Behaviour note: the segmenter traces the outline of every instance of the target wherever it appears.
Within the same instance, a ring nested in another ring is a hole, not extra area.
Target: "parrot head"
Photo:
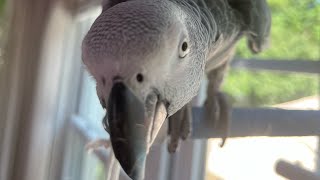
[[[145,175],[143,171],[145,164],[146,156],[164,121],[190,101],[197,93],[200,86],[200,81],[204,73],[204,51],[197,40],[197,34],[192,30],[194,27],[188,23],[190,20],[177,5],[169,1],[161,0],[134,0],[117,4],[103,11],[93,24],[83,41],[82,48],[82,58],[86,67],[96,81],[96,90],[102,106],[107,110],[105,125],[109,127],[110,138],[115,155],[125,172],[133,179],[139,179]]]

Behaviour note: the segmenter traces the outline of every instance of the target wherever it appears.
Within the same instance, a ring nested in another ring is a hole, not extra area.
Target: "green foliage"
[[[94,170],[95,174],[94,172],[95,178],[93,179],[98,180],[102,180],[106,179],[106,173],[105,166],[101,163],[97,163],[97,165]]]
[[[0,15],[1,15],[4,8],[5,2],[5,0],[0,0]]]
[[[272,28],[271,32],[270,45],[269,49],[257,55],[252,55],[246,45],[246,38],[238,43],[236,55],[244,58],[277,59],[282,59],[289,60],[293,59],[314,60],[320,60],[320,5],[319,1],[313,0],[269,0],[268,2],[272,12]],[[316,76],[301,74],[289,74],[269,72],[252,72],[241,70],[232,70],[227,78],[224,87],[225,91],[231,95],[237,105],[245,105],[253,106],[274,104],[295,99],[302,97],[316,94],[318,89],[318,80]]]
[[[3,55],[3,48],[5,41],[5,36],[4,38],[5,34],[4,36],[5,33],[4,33],[6,29],[5,24],[6,26],[5,21],[4,14],[3,9],[4,11],[5,0],[0,0],[0,72],[4,66],[3,67],[4,62]]]

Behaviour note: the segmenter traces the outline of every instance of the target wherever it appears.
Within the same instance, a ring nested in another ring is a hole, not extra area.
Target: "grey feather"
[[[120,79],[123,87],[127,87],[132,94],[147,106],[146,99],[150,93],[156,94],[157,98],[161,103],[165,102],[168,118],[175,117],[169,120],[180,121],[181,117],[190,116],[187,110],[180,110],[187,105],[198,92],[203,76],[209,75],[209,84],[213,90],[208,90],[207,111],[212,111],[213,105],[221,112],[211,113],[228,120],[228,111],[224,96],[220,92],[220,88],[228,63],[232,59],[237,41],[243,36],[247,37],[249,47],[253,53],[258,53],[266,47],[270,32],[271,16],[265,0],[126,0],[104,0],[103,5],[103,11],[93,24],[83,41],[82,48],[82,59],[87,68],[96,80],[97,86],[97,94],[101,102],[107,102],[114,82]],[[179,130],[170,129],[170,134],[186,138],[190,130],[189,119],[177,124]],[[174,141],[170,142],[174,150],[180,137],[173,137]],[[227,130],[228,122],[219,126]],[[178,111],[182,114],[173,115]],[[137,78],[139,74],[143,79]]]
[[[168,30],[174,23],[179,22],[185,26],[190,43],[190,51],[187,64],[184,65],[185,73],[178,74],[172,73],[166,77],[171,81],[164,81],[162,85],[166,87],[159,90],[170,103],[169,110],[170,116],[192,99],[197,93],[200,85],[200,81],[205,69],[208,71],[215,68],[224,63],[225,59],[224,57],[229,55],[233,49],[237,40],[244,34],[248,34],[250,44],[254,44],[251,49],[258,51],[267,38],[269,30],[269,26],[267,22],[258,23],[260,19],[269,19],[269,17],[264,17],[265,13],[260,16],[255,15],[256,10],[247,8],[257,8],[264,5],[264,3],[253,3],[257,6],[239,6],[240,2],[221,0],[138,0],[133,1],[113,0],[105,4],[106,8],[94,23],[86,37],[83,44],[83,51],[84,61],[89,70],[96,64],[102,65],[104,60],[100,57],[110,57],[110,59],[118,59],[110,63],[114,63],[123,59],[127,59],[122,67],[129,66],[135,66],[128,59],[132,58],[132,61],[140,61],[141,57],[145,57],[160,48]],[[245,15],[250,15],[251,19],[247,21]],[[94,76],[98,72],[90,71]],[[185,78],[173,78],[178,75]],[[95,56],[94,60],[87,60]],[[167,66],[176,66],[176,64],[171,64]],[[240,13],[243,16],[236,16]],[[123,71],[127,71],[125,67]]]

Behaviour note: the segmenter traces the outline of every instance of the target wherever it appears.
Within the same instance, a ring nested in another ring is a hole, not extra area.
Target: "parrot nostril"
[[[139,83],[143,82],[143,75],[139,73],[140,74],[137,74],[136,78],[138,82],[141,82]]]
[[[102,78],[102,82],[103,86],[105,86],[106,82],[105,78],[103,76]]]
[[[106,109],[106,103],[104,99],[102,98],[101,97],[100,101],[103,108],[104,109]]]

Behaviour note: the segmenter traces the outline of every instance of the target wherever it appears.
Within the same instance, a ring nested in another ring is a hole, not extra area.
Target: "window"
[[[312,137],[274,137],[229,138],[225,148],[219,149],[215,132],[210,128],[206,127],[204,121],[194,121],[203,126],[195,127],[194,137],[203,139],[191,139],[182,143],[179,152],[173,155],[168,154],[166,143],[152,148],[147,160],[146,179],[158,180],[167,179],[171,180],[226,179],[244,179],[279,178],[274,172],[274,161],[281,157],[293,163],[298,163],[309,171],[319,171],[319,147],[318,137],[314,136],[319,134],[319,111],[302,111],[271,109],[265,107],[293,108],[302,99],[304,103],[310,100],[304,96],[314,96],[317,100],[319,67],[318,32],[314,26],[319,20],[315,13],[319,6],[318,1],[283,1],[269,0],[270,4],[273,9],[275,23],[273,33],[282,32],[273,35],[278,41],[273,42],[275,48],[258,56],[249,56],[244,42],[240,43],[237,54],[242,58],[255,59],[251,60],[236,59],[233,64],[224,88],[232,97],[233,102],[237,102],[234,109],[234,116],[241,122],[233,122],[232,127],[237,127],[230,133],[237,133],[243,136],[252,136],[265,133],[276,133],[272,135],[302,133],[297,135]],[[15,179],[34,179],[91,180],[118,179],[125,180],[126,176],[117,165],[111,150],[100,149],[88,155],[84,147],[88,142],[97,138],[108,138],[108,134],[103,130],[101,122],[105,112],[101,107],[96,94],[95,83],[82,64],[81,57],[81,44],[83,37],[101,10],[95,6],[78,13],[74,19],[59,6],[58,13],[54,11],[54,23],[49,25],[49,32],[45,37],[43,61],[37,60],[37,53],[32,52],[33,46],[17,57],[22,59],[26,55],[30,61],[22,63],[16,60],[20,66],[11,69],[21,70],[30,62],[45,68],[40,68],[28,66],[27,70],[40,70],[32,73],[32,78],[21,78],[26,72],[21,71],[19,76],[11,78],[19,80],[14,97],[19,100],[27,99],[24,104],[11,111],[23,116],[29,105],[29,99],[36,99],[34,117],[15,118],[9,129],[4,133],[9,140],[10,147],[6,149],[6,154],[16,158],[13,171],[18,173],[21,168],[25,173],[14,175]],[[195,114],[201,120],[201,106],[205,98],[206,89],[205,82],[198,96],[194,99]],[[23,38],[17,36],[18,41],[23,41],[22,46],[29,46],[28,32],[36,32],[34,26],[23,24],[16,29],[24,29],[23,25],[28,26],[28,31],[23,32]],[[34,9],[40,9],[47,3],[39,1],[40,6],[18,6],[22,9],[26,8],[28,17],[39,17]],[[25,79],[30,80],[35,77],[40,77],[36,88],[25,86],[28,91],[24,93],[23,85],[27,85]],[[260,60],[264,58],[303,59],[303,61],[278,61]],[[268,70],[284,70],[294,72],[290,74],[256,71],[261,69]],[[11,153],[12,149],[18,147],[26,147],[26,156],[24,151]],[[255,67],[249,71],[236,69],[243,64],[245,68]],[[19,23],[26,22],[22,17],[25,11],[17,17]],[[11,132],[24,119],[29,120],[15,130]],[[47,18],[38,23],[45,28]],[[296,71],[312,73],[318,75],[302,74],[297,74]],[[277,129],[268,129],[270,124],[275,127],[282,127]],[[29,98],[34,89],[38,90],[35,95]],[[18,134],[16,139],[9,136],[14,133]],[[38,37],[36,45],[44,40]],[[297,99],[301,99],[295,102],[285,103]],[[13,142],[20,137],[18,144]],[[9,168],[2,168],[2,158],[1,163],[1,171]],[[26,1],[19,1],[20,5]],[[300,12],[305,15],[295,14]],[[20,138],[26,134],[26,138]],[[38,167],[41,172],[37,173]],[[261,115],[267,112],[266,116]],[[291,129],[286,127],[296,127]]]
[[[224,88],[231,96],[234,107],[251,108],[279,108],[293,110],[319,110],[320,106],[319,101],[319,74],[310,74],[311,67],[319,65],[311,65],[320,60],[319,47],[319,39],[317,27],[313,25],[319,18],[318,14],[319,2],[315,1],[285,1],[267,0],[272,11],[272,27],[270,47],[268,50],[258,55],[252,55],[247,49],[245,39],[240,43],[237,50],[238,57],[252,60],[233,62],[246,64],[248,61],[248,69],[240,69],[235,66],[231,70],[225,83]],[[230,180],[271,179],[286,179],[275,171],[279,161],[285,161],[304,169],[319,174],[319,137],[311,133],[310,122],[311,116],[298,122],[296,128],[288,129],[284,126],[280,129],[270,124],[270,128],[265,128],[266,132],[256,136],[231,138],[227,140],[225,147],[221,148],[219,146],[220,139],[209,139],[208,143],[206,169],[206,180],[226,179]],[[284,121],[286,114],[279,114],[278,123],[290,126],[293,118],[288,117],[288,122]],[[274,135],[276,130],[283,134],[286,130],[288,136],[296,136],[294,137],[283,137],[275,135],[275,137],[268,137]],[[303,129],[310,129],[309,136],[298,136]],[[300,68],[307,64],[311,66],[298,73]],[[252,128],[258,125],[253,123],[244,125]],[[255,115],[257,119],[265,117]],[[263,60],[269,59],[268,64]],[[278,71],[264,71],[273,69]],[[251,65],[256,67],[250,70]],[[282,60],[282,66],[279,60]],[[288,71],[291,67],[292,71]],[[253,65],[255,62],[257,66]]]
[[[66,60],[69,61],[73,61],[73,64],[78,64],[74,67],[80,67],[80,70],[75,70],[76,74],[79,78],[75,88],[71,92],[77,94],[75,109],[74,113],[67,119],[68,123],[66,138],[66,148],[64,158],[62,179],[79,180],[85,180],[90,179],[99,180],[106,179],[105,164],[93,153],[89,154],[84,147],[90,141],[99,138],[108,138],[108,134],[103,130],[101,122],[105,112],[101,107],[98,99],[96,95],[95,84],[94,80],[88,73],[82,64],[81,57],[81,43],[84,36],[97,16],[98,16],[101,10],[99,8],[95,8],[76,17],[74,22],[72,32],[76,35],[67,37],[73,44],[67,48],[66,52],[70,53]],[[108,159],[110,155],[110,151],[106,151],[103,155]],[[74,71],[73,67],[70,71]]]

